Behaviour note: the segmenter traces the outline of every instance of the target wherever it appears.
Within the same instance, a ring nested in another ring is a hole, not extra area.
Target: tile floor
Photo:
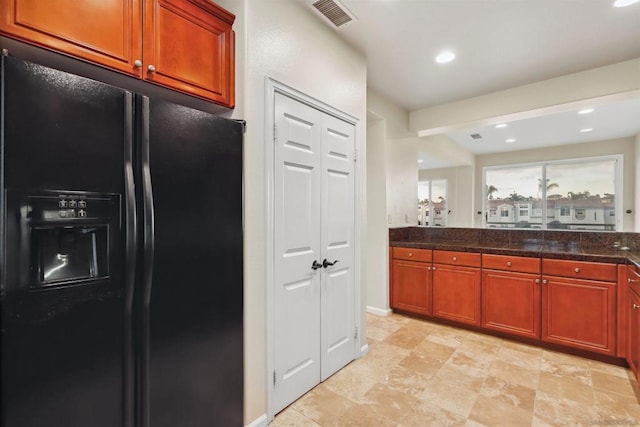
[[[289,406],[276,416],[271,426],[421,426],[558,426],[562,425],[607,426],[640,425],[640,406],[633,389],[630,370],[623,368],[455,328],[393,314],[388,317],[368,315],[367,334],[370,350],[367,356],[353,362]]]

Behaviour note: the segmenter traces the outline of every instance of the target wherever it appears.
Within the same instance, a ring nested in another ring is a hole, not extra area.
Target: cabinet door
[[[628,313],[629,325],[628,348],[627,361],[634,374],[637,381],[640,381],[640,296],[633,290],[629,290]]]
[[[134,66],[134,61],[142,58],[142,52],[140,0],[51,0],[43,1],[21,0],[2,1],[2,12],[0,24],[0,32],[9,36],[101,65],[132,75],[140,76],[140,69]]]
[[[449,319],[468,324],[480,325],[481,321],[481,271],[477,268],[455,266],[439,264],[434,264],[433,269],[433,316]]]
[[[235,16],[211,2],[206,0],[145,0],[144,29],[144,63],[143,78],[154,83],[192,95],[207,99],[229,107],[234,107],[234,33],[231,29]]]
[[[391,307],[416,313],[430,315],[431,313],[431,263],[416,262],[400,260],[393,260],[392,273],[392,282]]]
[[[536,274],[516,273],[512,272],[484,270],[482,280],[482,327],[521,336],[540,339],[540,276]]]
[[[615,284],[611,283],[564,278],[549,276],[543,276],[542,295],[542,340],[572,347],[611,355],[615,355],[615,313],[616,291]]]

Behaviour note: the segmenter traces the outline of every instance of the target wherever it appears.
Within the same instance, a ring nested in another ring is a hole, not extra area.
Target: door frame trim
[[[264,177],[265,247],[265,285],[266,296],[265,300],[266,380],[267,416],[270,423],[275,416],[273,401],[274,386],[273,382],[275,341],[274,332],[274,260],[275,256],[274,249],[275,240],[274,231],[275,222],[274,213],[274,150],[275,98],[277,93],[284,95],[329,115],[333,116],[354,126],[355,149],[358,153],[359,119],[324,102],[275,79],[269,76],[265,76],[265,98],[264,137],[265,147],[264,152],[265,168]],[[362,323],[363,312],[362,301],[362,255],[361,251],[362,227],[364,223],[361,217],[360,205],[363,200],[363,188],[360,181],[363,161],[356,159],[354,170],[354,268],[354,320],[358,333],[358,337],[354,343],[354,358],[362,357],[368,350],[367,345],[359,346],[362,341],[361,335],[365,333]]]

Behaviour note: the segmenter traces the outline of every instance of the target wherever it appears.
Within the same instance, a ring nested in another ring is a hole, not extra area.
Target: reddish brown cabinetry
[[[392,308],[420,314],[431,315],[431,297],[432,291],[431,272],[432,250],[397,248],[393,248],[392,255],[391,304]]]
[[[479,326],[481,322],[481,274],[480,267],[481,261],[480,254],[476,253],[445,251],[435,250],[434,254],[433,277],[433,316]]]
[[[482,259],[483,264],[482,283],[482,327],[524,337],[540,339],[540,305],[541,295],[540,260],[536,258],[483,254]]]
[[[628,286],[627,291],[626,311],[627,315],[627,340],[626,359],[637,381],[640,381],[640,273],[640,268],[629,266],[627,268],[627,282]]]
[[[542,341],[559,344],[615,356],[616,275],[616,266],[612,264],[604,264],[542,259]],[[566,276],[552,276],[553,273]]]
[[[185,93],[207,99],[228,107],[234,107],[234,34],[231,28],[235,16],[207,0],[49,0],[45,2],[26,0],[0,0],[2,7],[0,33],[37,45],[101,65]]]

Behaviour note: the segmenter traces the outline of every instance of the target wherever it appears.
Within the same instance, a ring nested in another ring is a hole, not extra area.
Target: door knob
[[[332,266],[340,261],[338,260],[333,261],[335,262],[328,262],[326,258],[325,258],[322,263],[322,267],[327,268],[328,266]]]
[[[314,270],[316,270],[323,267],[323,264],[320,264],[318,261],[314,260],[311,267]]]

